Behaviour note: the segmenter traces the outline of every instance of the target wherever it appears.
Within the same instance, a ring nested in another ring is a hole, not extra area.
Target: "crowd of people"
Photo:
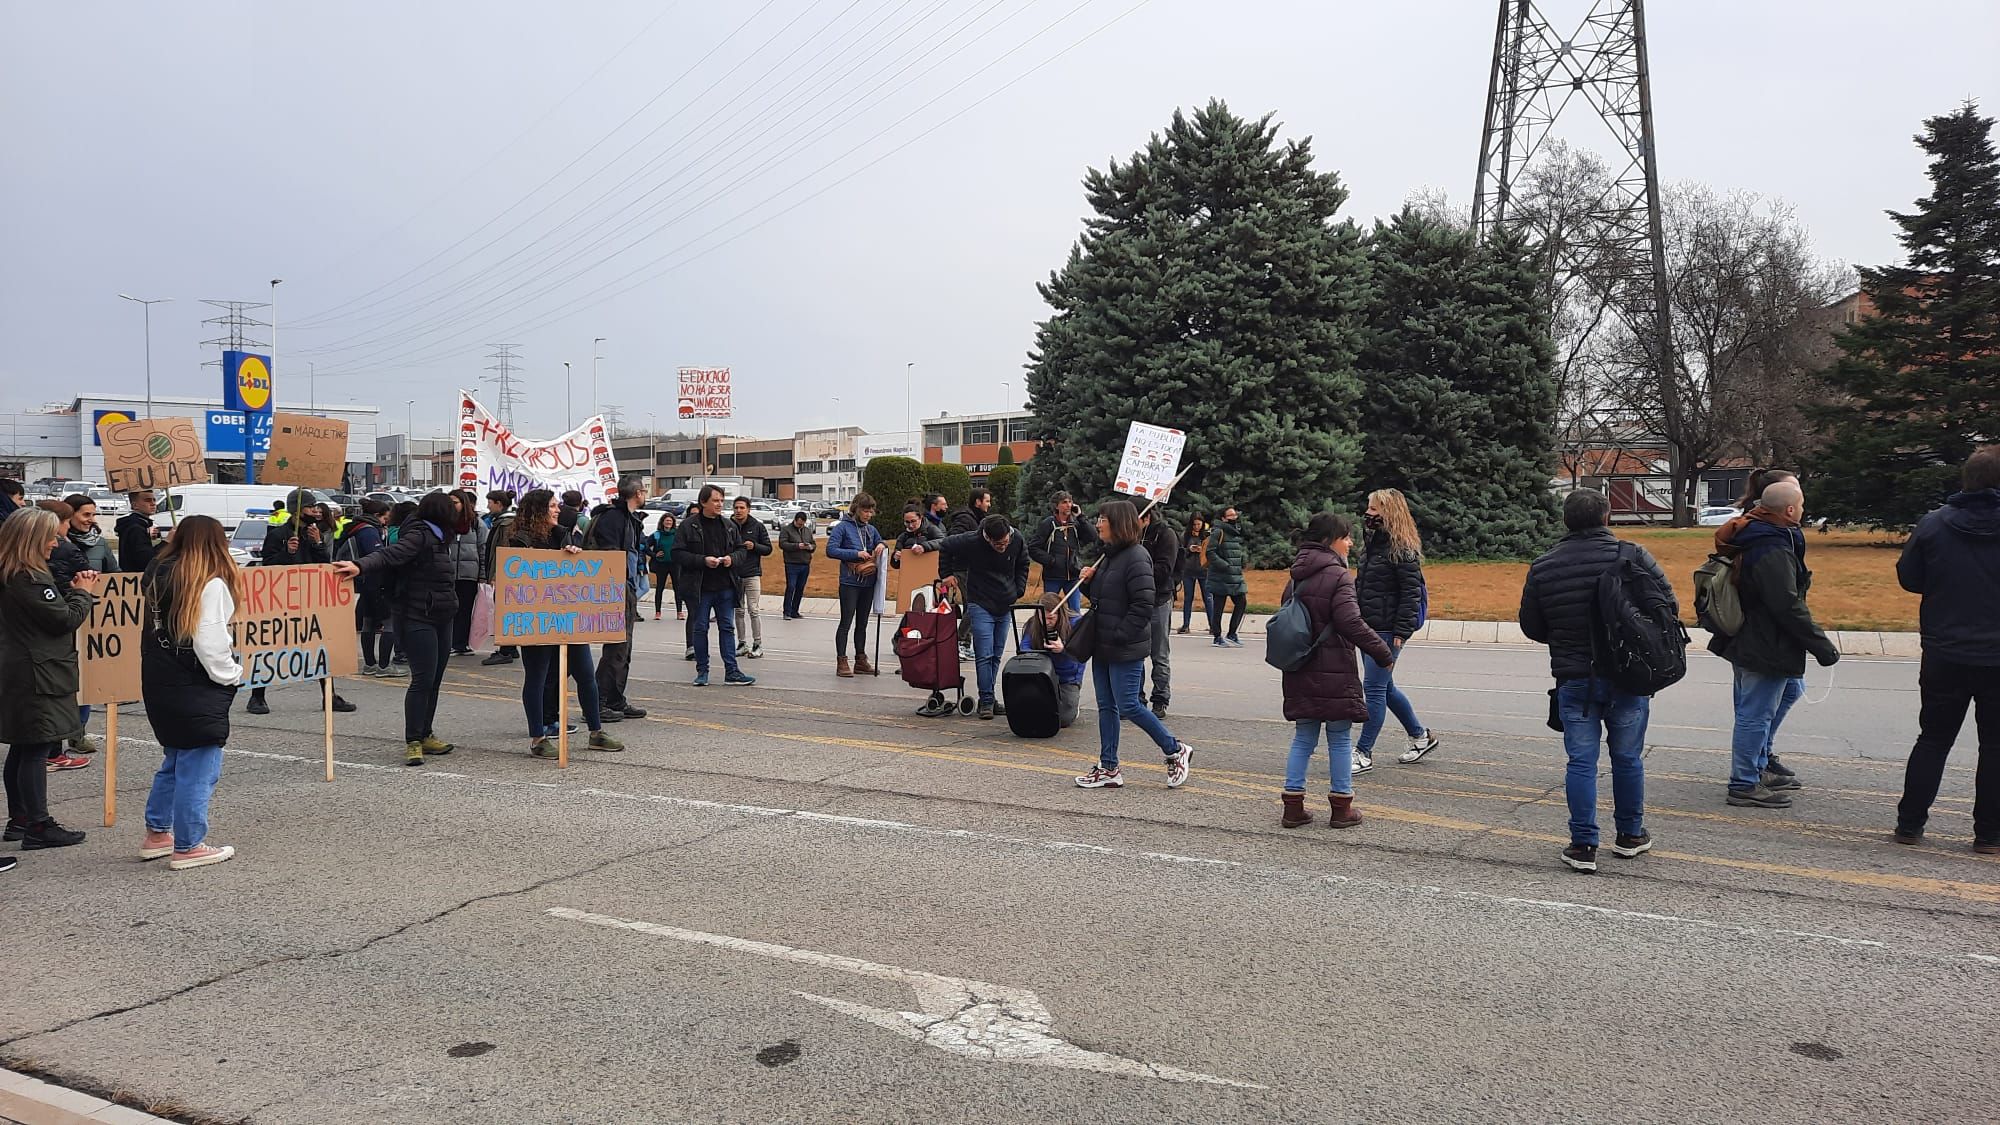
[[[1238,508],[1176,528],[1157,507],[1107,499],[1088,519],[1067,492],[1030,531],[995,511],[983,489],[956,511],[940,496],[911,497],[893,541],[876,530],[877,499],[862,492],[821,541],[802,513],[774,538],[747,501],[708,484],[685,515],[645,530],[634,480],[592,511],[578,494],[488,492],[438,491],[397,507],[366,499],[352,512],[329,511],[301,490],[269,516],[261,565],[328,563],[355,583],[362,676],[406,678],[403,732],[409,766],[454,750],[436,731],[438,696],[452,657],[472,655],[501,548],[613,552],[626,558],[626,621],[636,629],[649,583],[657,622],[671,597],[698,688],[710,684],[712,632],[728,685],[754,685],[738,660],[763,657],[762,559],[780,552],[785,574],[782,618],[800,620],[813,565],[822,552],[837,570],[836,676],[867,675],[880,568],[935,552],[939,578],[929,598],[958,619],[982,720],[1008,715],[1002,662],[1016,652],[1048,654],[1055,730],[1075,723],[1085,680],[1095,691],[1099,760],[1074,783],[1085,789],[1122,787],[1121,730],[1131,723],[1161,752],[1170,789],[1189,779],[1195,750],[1165,723],[1172,701],[1171,637],[1187,634],[1199,599],[1214,647],[1241,648],[1249,548]],[[6,742],[7,839],[30,851],[84,840],[48,814],[47,775],[86,766],[96,748],[79,695],[76,633],[88,620],[99,575],[120,570],[143,574],[142,686],[148,720],[165,753],[146,808],[141,855],[179,870],[227,861],[235,851],[205,838],[242,667],[230,650],[228,625],[241,590],[222,525],[199,515],[160,529],[151,493],[137,493],[107,540],[87,495],[24,506],[18,482],[0,481],[0,740]],[[1441,745],[1395,680],[1395,669],[1429,615],[1422,538],[1406,496],[1389,488],[1369,493],[1361,524],[1325,511],[1300,531],[1283,601],[1303,612],[1311,643],[1280,671],[1284,718],[1295,725],[1278,804],[1285,829],[1315,822],[1306,794],[1312,759],[1325,746],[1329,827],[1360,825],[1353,780],[1373,768],[1378,736],[1392,715],[1409,740],[1398,762],[1420,764]],[[1570,834],[1561,861],[1579,872],[1598,868],[1598,759],[1610,754],[1615,856],[1648,852],[1643,754],[1652,693],[1607,670],[1607,587],[1679,614],[1672,586],[1648,552],[1613,535],[1606,496],[1577,488],[1562,501],[1563,538],[1529,566],[1518,609],[1523,634],[1549,650],[1549,726],[1562,737]],[[1901,844],[1920,843],[1951,746],[1975,705],[1981,751],[1973,816],[1977,851],[2000,855],[2000,597],[2000,446],[1985,447],[1963,466],[1962,488],[1915,529],[1896,566],[1900,584],[1922,597],[1919,729],[1892,835]],[[1803,483],[1782,469],[1754,473],[1736,517],[1714,531],[1716,566],[1696,606],[1711,650],[1731,665],[1734,716],[1725,803],[1751,809],[1787,809],[1806,785],[1774,749],[1782,723],[1803,694],[1806,659],[1833,666],[1841,654],[1810,612]],[[621,643],[568,645],[568,664],[592,751],[623,750],[604,725],[646,716],[630,699],[631,633]],[[520,664],[529,754],[553,758],[559,711],[555,647],[497,648],[484,665]],[[267,713],[265,690],[252,687],[246,709]],[[1014,611],[1032,610],[1017,634]]]

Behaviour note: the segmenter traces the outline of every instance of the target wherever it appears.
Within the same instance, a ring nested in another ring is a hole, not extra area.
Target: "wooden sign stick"
[[[323,680],[324,748],[324,781],[331,783],[334,779],[334,766],[333,705],[334,695],[333,678],[329,676]]]
[[[110,827],[116,823],[116,786],[119,704],[113,702],[106,705],[106,736],[104,765],[103,826]]]
[[[567,701],[568,687],[568,668],[567,643],[558,646],[557,686],[558,690],[557,734],[558,740],[558,769],[566,769],[568,765]]]

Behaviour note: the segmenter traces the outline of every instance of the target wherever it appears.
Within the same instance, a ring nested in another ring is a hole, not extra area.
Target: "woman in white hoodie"
[[[234,848],[206,842],[210,801],[221,772],[223,747],[228,739],[230,705],[244,672],[233,655],[230,628],[239,592],[237,570],[228,553],[228,539],[216,519],[197,515],[181,520],[167,544],[148,567],[142,580],[145,608],[141,647],[142,691],[150,724],[164,751],[145,810],[146,834],[139,854],[146,860],[169,857],[169,867],[178,870],[225,862],[234,856]]]

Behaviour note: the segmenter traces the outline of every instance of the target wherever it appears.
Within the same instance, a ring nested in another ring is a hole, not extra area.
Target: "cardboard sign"
[[[258,473],[260,482],[319,488],[336,489],[343,483],[348,445],[348,421],[281,412],[274,412],[268,452]]]
[[[267,687],[355,674],[358,670],[358,639],[354,616],[352,585],[340,579],[329,564],[281,567],[246,567],[238,570],[240,598],[230,626],[235,656],[245,669],[245,686]],[[80,704],[103,704],[141,699],[140,645],[144,601],[138,573],[105,574],[89,620],[78,634],[81,679]]]
[[[1114,488],[1116,492],[1151,501],[1165,502],[1178,475],[1178,468],[1186,438],[1184,432],[1133,421],[1130,425]]]
[[[495,643],[525,645],[616,643],[627,639],[626,601],[627,557],[622,551],[590,551],[573,554],[554,550],[535,550],[502,547],[496,558],[494,625]]]
[[[210,479],[192,418],[169,418],[105,423],[100,431],[107,482],[112,491],[124,493],[206,482]]]
[[[907,608],[911,594],[937,581],[939,576],[940,559],[935,540],[921,555],[905,551],[899,556],[892,555],[899,563],[893,570],[896,583],[896,600],[899,606]]]

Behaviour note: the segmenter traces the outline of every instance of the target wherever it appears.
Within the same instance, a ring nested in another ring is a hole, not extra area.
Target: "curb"
[[[1534,643],[1527,639],[1517,622],[1432,620],[1414,634],[1412,640],[1435,643],[1528,645]],[[1921,656],[1920,634],[1909,632],[1828,631],[1840,654],[1852,656],[1878,656],[1915,659]],[[839,605],[837,599],[805,598],[800,608],[815,615],[839,617]],[[1240,633],[1263,635],[1268,617],[1253,615],[1244,617]],[[1698,628],[1689,628],[1693,646],[1705,648],[1709,638],[1707,632]],[[782,611],[782,597],[765,594],[766,612]]]
[[[0,1117],[29,1125],[175,1125],[170,1121],[78,1091],[39,1080],[11,1070],[0,1069]]]

